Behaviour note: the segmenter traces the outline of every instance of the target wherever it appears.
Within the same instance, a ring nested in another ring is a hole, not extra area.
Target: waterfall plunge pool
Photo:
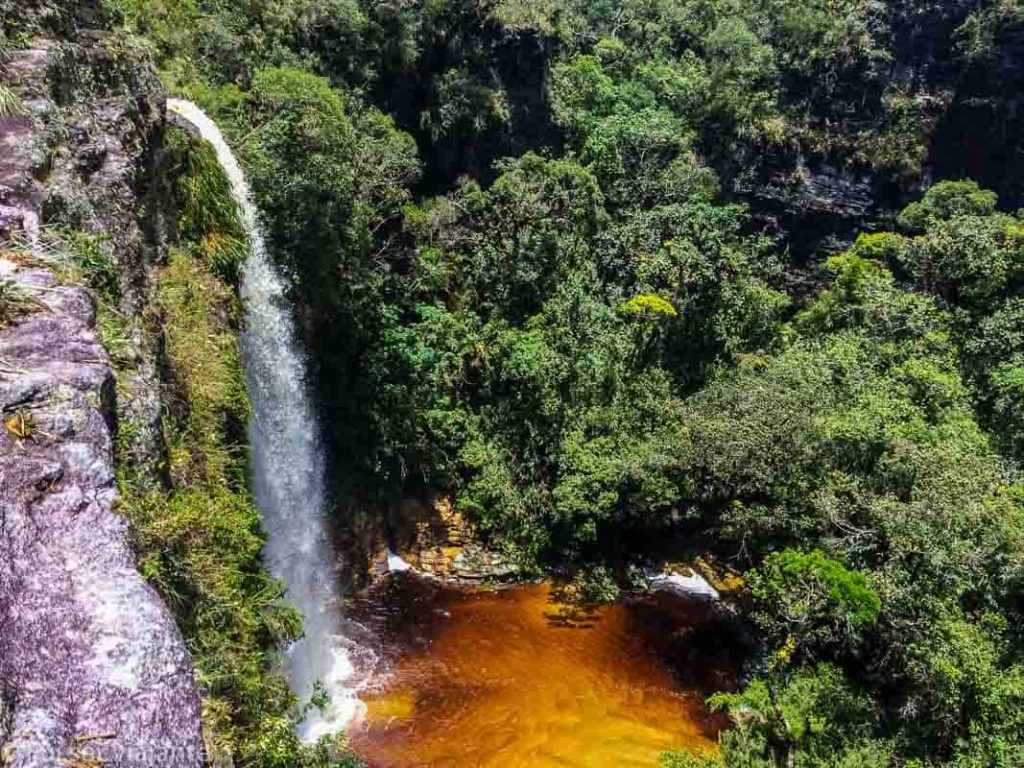
[[[306,702],[320,684],[331,700],[325,711],[312,711],[298,729],[308,742],[348,725],[352,743],[373,768],[410,768],[414,766],[654,766],[661,751],[672,749],[712,750],[723,722],[702,706],[705,694],[734,686],[738,665],[728,638],[736,636],[696,607],[665,606],[655,599],[625,601],[583,612],[558,602],[548,584],[503,590],[459,589],[422,580],[411,573],[397,573],[358,605],[353,623],[339,611],[336,559],[325,514],[322,448],[306,384],[306,362],[299,349],[284,286],[266,251],[258,214],[240,166],[217,126],[194,103],[170,98],[167,111],[173,120],[210,142],[227,177],[249,240],[250,254],[243,268],[241,292],[245,313],[242,347],[253,414],[248,430],[252,449],[253,491],[267,537],[264,553],[268,569],[287,586],[287,599],[303,612],[305,635],[287,650],[287,671],[295,693]],[[385,671],[372,677],[368,688],[358,685],[353,658],[374,652],[353,639],[368,628],[368,643],[379,645]],[[365,704],[355,697],[361,687]]]
[[[714,609],[665,595],[626,599],[585,611],[560,602],[549,583],[498,589],[452,587],[404,573],[393,575],[352,606],[350,612],[377,636],[384,665],[361,693],[367,712],[349,726],[349,741],[371,768],[412,768],[416,766],[577,766],[583,768],[656,766],[659,754],[669,749],[713,750],[725,720],[703,706],[708,693],[736,688],[742,651],[730,622]]]

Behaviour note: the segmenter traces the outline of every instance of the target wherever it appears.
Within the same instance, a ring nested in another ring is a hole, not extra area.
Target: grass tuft
[[[0,117],[24,116],[27,112],[20,98],[11,89],[0,83]]]

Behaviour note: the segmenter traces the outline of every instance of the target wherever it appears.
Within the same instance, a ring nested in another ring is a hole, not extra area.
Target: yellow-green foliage
[[[678,314],[672,304],[660,296],[653,294],[644,294],[635,296],[620,306],[620,311],[625,315],[648,318],[665,317],[674,317]]]
[[[183,485],[198,482],[220,483],[230,478],[238,484],[244,464],[238,446],[231,446],[228,439],[231,434],[238,436],[248,417],[248,403],[236,339],[231,329],[225,327],[224,318],[230,316],[234,303],[234,296],[203,264],[175,249],[160,277],[160,297],[167,319],[165,334],[172,363],[179,374],[187,403],[187,416],[171,435],[171,473],[177,484]]]
[[[880,232],[878,233],[865,233],[858,236],[851,251],[855,255],[862,258],[885,262],[891,259],[897,258],[905,247],[905,238],[899,234],[888,232]]]
[[[504,26],[513,29],[535,29],[541,33],[550,35],[560,32],[567,18],[565,0],[500,0],[491,12],[492,16]]]
[[[0,83],[0,117],[12,116],[24,114],[24,107],[18,96],[8,88]]]

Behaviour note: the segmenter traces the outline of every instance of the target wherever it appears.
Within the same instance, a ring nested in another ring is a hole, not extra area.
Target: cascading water
[[[303,613],[305,636],[287,649],[290,683],[302,703],[309,701],[319,680],[331,699],[328,707],[312,711],[300,727],[300,736],[308,742],[341,729],[362,707],[350,685],[354,672],[343,637],[339,636],[341,621],[331,545],[324,505],[324,470],[319,432],[305,381],[305,360],[298,350],[293,319],[284,298],[284,286],[267,253],[258,214],[240,166],[215,123],[193,103],[170,98],[167,109],[173,117],[188,124],[213,147],[230,184],[251,249],[242,271],[241,294],[244,307],[244,328],[240,338],[253,414],[249,429],[252,458],[253,491],[267,537],[264,554],[268,570],[286,585],[287,599]]]

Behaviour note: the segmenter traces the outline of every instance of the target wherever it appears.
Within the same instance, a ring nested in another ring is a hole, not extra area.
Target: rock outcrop
[[[719,602],[721,597],[718,591],[700,574],[692,571],[688,574],[681,574],[674,571],[669,571],[661,573],[648,573],[650,588],[653,592],[666,592],[684,598],[714,602]]]
[[[386,558],[386,568],[380,568],[380,572],[406,570],[398,562],[423,574],[441,579],[466,583],[505,581],[514,580],[519,574],[518,568],[500,553],[488,549],[480,542],[473,526],[445,495],[430,502],[409,498],[403,501],[394,517],[390,538],[397,544],[397,553]]]
[[[113,368],[96,332],[96,305],[87,290],[58,281],[54,254],[41,244],[40,219],[73,225],[113,243],[123,311],[142,311],[146,301],[146,238],[139,220],[152,148],[149,133],[160,130],[160,111],[150,92],[132,87],[139,65],[115,59],[98,36],[93,44],[73,49],[41,41],[11,55],[1,75],[24,106],[24,114],[0,117],[0,283],[14,309],[0,333],[0,650],[0,764],[14,768],[68,765],[102,765],[108,768],[200,766],[203,762],[200,705],[191,661],[171,613],[137,571],[126,520],[117,513],[113,445],[117,422],[128,408],[141,428],[132,439],[145,442],[148,425],[157,430],[159,387],[145,385],[156,378],[157,361],[142,339],[127,339],[140,396],[117,404]]]

